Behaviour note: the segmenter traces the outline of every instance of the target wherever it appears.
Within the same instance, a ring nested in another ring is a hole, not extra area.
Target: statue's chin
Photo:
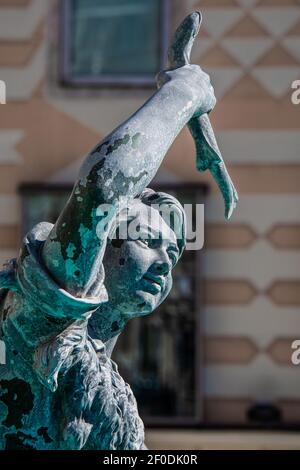
[[[127,304],[124,309],[122,309],[127,320],[133,318],[147,315],[151,313],[156,309],[159,304],[158,296],[142,290],[140,290],[135,293],[134,299]]]

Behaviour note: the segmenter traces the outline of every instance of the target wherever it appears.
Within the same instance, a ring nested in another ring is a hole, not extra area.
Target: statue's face
[[[126,224],[129,230],[132,223],[139,227],[139,239],[134,240],[129,237],[125,240],[109,240],[104,259],[105,275],[105,285],[108,291],[109,301],[121,311],[124,316],[128,318],[151,313],[168,295],[172,286],[172,277],[171,272],[179,257],[179,252],[175,234],[159,215],[156,210],[136,200],[134,203],[138,216]]]

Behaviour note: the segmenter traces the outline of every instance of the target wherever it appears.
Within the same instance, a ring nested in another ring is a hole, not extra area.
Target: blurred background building
[[[142,414],[149,428],[148,438],[151,448],[182,448],[233,447],[242,434],[220,434],[220,429],[279,429],[287,434],[246,437],[243,445],[250,447],[300,446],[299,434],[288,434],[289,429],[300,430],[300,367],[292,364],[292,342],[300,337],[300,107],[291,103],[292,82],[300,78],[300,2],[296,0],[0,0],[0,78],[7,86],[7,104],[0,106],[0,263],[16,255],[21,237],[33,224],[42,220],[54,221],[67,198],[84,156],[95,144],[137,109],[155,90],[154,76],[164,66],[167,43],[175,28],[185,15],[195,9],[202,9],[204,22],[193,51],[193,60],[211,74],[219,103],[210,116],[223,154],[240,195],[240,203],[230,223],[224,221],[222,200],[210,175],[196,173],[194,143],[187,129],[183,130],[170,150],[153,184],[177,194],[183,202],[205,202],[205,246],[201,252],[187,252],[176,270],[175,285],[169,300],[158,312],[146,319],[133,321],[120,339],[114,358],[136,393]],[[199,428],[219,429],[211,434],[199,434]],[[153,432],[153,426],[164,428]]]

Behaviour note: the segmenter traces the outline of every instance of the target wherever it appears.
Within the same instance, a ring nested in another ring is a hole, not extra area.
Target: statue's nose
[[[171,267],[169,263],[165,262],[155,262],[151,270],[153,274],[162,275],[167,275],[170,271]]]

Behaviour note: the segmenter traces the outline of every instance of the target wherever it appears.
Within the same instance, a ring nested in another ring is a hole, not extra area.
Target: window
[[[154,84],[154,76],[165,64],[168,33],[168,0],[66,0],[62,3],[63,13],[62,17],[63,47],[63,78],[65,83],[84,86],[95,85],[119,85]]]

